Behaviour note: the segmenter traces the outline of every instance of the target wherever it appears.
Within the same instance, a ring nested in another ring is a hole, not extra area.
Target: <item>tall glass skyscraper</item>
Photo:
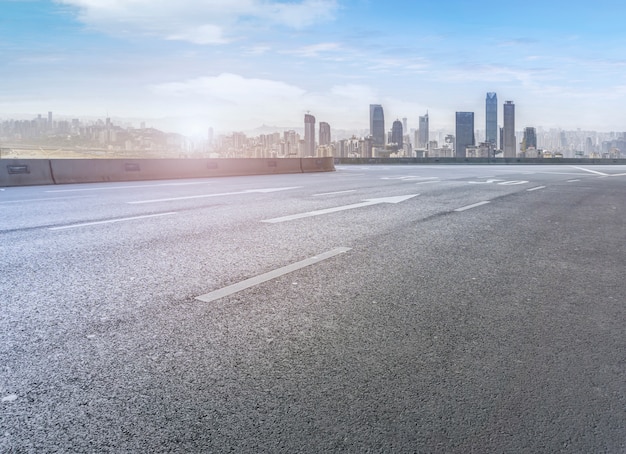
[[[474,124],[474,112],[456,112],[456,129],[455,152],[456,157],[462,158],[466,157],[466,147],[475,145]]]
[[[378,104],[370,104],[370,134],[373,138],[374,142],[374,146],[385,146],[385,135],[384,118],[384,114],[382,106]]]
[[[429,141],[429,117],[427,112],[424,116],[420,116],[419,119],[418,139],[417,148],[420,149],[427,149]]]
[[[321,146],[330,145],[331,139],[331,132],[330,125],[326,122],[320,122],[319,127],[319,145]]]
[[[515,106],[513,101],[506,101],[503,107],[503,131],[502,138],[503,142],[501,145],[503,152],[503,156],[506,158],[515,158],[516,156],[515,120]]]
[[[494,148],[497,148],[497,137],[498,133],[497,120],[497,95],[493,92],[488,92],[486,98],[486,142],[492,144]]]
[[[314,116],[309,114],[305,114],[304,123],[305,121],[304,140],[304,144],[305,148],[304,151],[304,157],[315,156],[315,124],[316,120]]]
[[[392,126],[391,142],[395,144],[398,149],[402,149],[403,145],[403,124],[399,120],[395,120]]]

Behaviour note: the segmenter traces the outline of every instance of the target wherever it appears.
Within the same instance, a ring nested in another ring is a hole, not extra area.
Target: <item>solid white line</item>
[[[477,203],[459,208],[454,210],[456,212],[461,212],[467,210],[484,205],[490,203],[490,201],[483,201]]]
[[[330,195],[341,194],[347,193],[356,192],[356,190],[346,190],[344,191],[330,192],[326,193],[322,193],[314,194],[313,197]]]
[[[232,192],[224,193],[202,194],[201,195],[185,196],[159,199],[136,201],[132,201],[126,203],[130,204],[142,204],[163,202],[176,201],[197,199],[204,198],[216,197],[234,195],[248,194],[253,193],[267,193],[301,188],[299,187],[285,187],[283,188],[276,188],[256,189]]]
[[[0,204],[18,203],[29,202],[47,201],[52,200],[64,200],[71,199],[86,198],[90,196],[68,196],[66,197],[50,197],[46,198],[28,199],[18,200],[4,201],[0,201]]]
[[[51,193],[74,192],[108,190],[132,189],[143,188],[161,187],[168,186],[179,186],[198,185],[202,184],[207,185],[210,183],[204,182],[189,182],[185,183],[175,183],[159,184],[155,184],[124,186],[114,186],[106,187],[86,188],[73,189],[55,190],[48,190],[44,192]]]
[[[535,187],[528,189],[527,188],[527,192],[530,192],[546,188],[546,186],[537,186],[539,187]]]
[[[608,174],[601,172],[589,169],[583,168],[584,167],[571,166],[571,167],[588,172],[603,176],[608,176]]]
[[[203,295],[196,297],[197,300],[208,303],[260,284],[322,261],[351,250],[351,248],[344,247],[340,247],[315,256],[260,275]]]
[[[54,227],[49,228],[49,230],[59,230],[76,228],[95,225],[115,223],[119,222],[150,218],[162,216],[166,216],[176,214],[176,212],[168,212],[166,213],[131,217],[102,221],[97,221],[70,225],[66,226]]]

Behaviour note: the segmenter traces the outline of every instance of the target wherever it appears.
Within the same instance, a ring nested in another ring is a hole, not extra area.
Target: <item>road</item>
[[[0,188],[0,307],[0,452],[559,452],[626,452],[626,274],[626,168],[618,166],[397,166],[339,166],[336,172],[188,180]]]

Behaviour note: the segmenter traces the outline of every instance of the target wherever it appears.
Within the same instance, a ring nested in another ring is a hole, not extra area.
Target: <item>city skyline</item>
[[[53,111],[59,115],[152,119],[158,127],[190,135],[204,135],[210,126],[217,132],[253,129],[262,125],[296,126],[309,110],[338,129],[356,129],[369,120],[362,104],[383,104],[387,118],[408,118],[408,129],[416,129],[419,114],[429,111],[432,129],[454,129],[454,111],[476,111],[476,124],[484,124],[484,92],[497,92],[500,99],[514,99],[519,108],[516,124],[575,130],[621,131],[626,129],[626,79],[622,71],[626,60],[626,31],[607,25],[626,12],[626,4],[603,0],[592,4],[526,1],[524,11],[534,13],[523,18],[515,5],[488,0],[477,7],[462,1],[416,3],[357,0],[242,1],[214,2],[153,0],[108,2],[80,0],[4,0],[0,36],[3,73],[0,101],[0,118]]]

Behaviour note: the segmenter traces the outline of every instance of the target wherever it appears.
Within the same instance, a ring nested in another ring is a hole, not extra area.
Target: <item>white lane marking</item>
[[[78,228],[88,226],[106,224],[129,221],[156,217],[165,216],[176,214],[176,212],[169,212],[165,213],[162,213],[150,215],[137,216],[124,218],[115,219],[103,221],[96,221],[57,227],[52,227],[48,230],[62,230],[67,229]]]
[[[72,189],[54,190],[48,190],[44,192],[51,193],[76,192],[90,191],[109,190],[131,189],[144,188],[177,186],[200,185],[207,185],[210,183],[204,182],[189,182],[185,183],[175,183],[159,184],[155,184],[124,186],[118,186],[87,188]]]
[[[348,193],[356,192],[358,190],[343,190],[345,191],[340,191],[324,193],[313,194],[313,197],[321,196],[332,195]]]
[[[271,223],[279,223],[304,218],[317,216],[332,213],[358,208],[384,203],[391,203],[396,204],[419,195],[420,194],[413,194],[409,195],[383,198],[371,199],[367,199],[364,201],[359,203],[336,207],[291,215],[271,219],[263,220],[260,222]]]
[[[406,176],[383,177],[379,178],[382,180],[400,180],[405,181],[424,180],[431,180],[438,179],[438,177],[425,177],[414,175],[410,175]]]
[[[435,183],[439,183],[442,181],[438,180],[431,180],[429,181],[423,181],[415,183],[416,185],[425,184]]]
[[[626,173],[621,173],[619,174],[613,174],[609,175],[612,177],[619,176],[626,176]]]
[[[343,247],[339,247],[329,251],[295,263],[277,269],[223,288],[200,296],[196,297],[197,300],[208,303],[260,284],[292,272],[314,264],[351,250],[351,248]]]
[[[582,180],[579,179],[570,179],[572,180],[567,180],[567,182],[578,182]]]
[[[176,197],[148,200],[126,202],[129,204],[142,204],[164,202],[172,201],[189,200],[194,199],[216,197],[234,195],[254,193],[267,193],[302,188],[300,187],[267,188],[265,189],[256,189],[232,192],[224,193],[203,194],[199,195],[187,196]]]
[[[506,181],[501,179],[497,179],[493,178],[495,179],[488,179],[485,181],[468,181],[468,183],[473,184],[488,184]]]
[[[490,201],[483,201],[477,203],[459,208],[458,208],[454,210],[456,212],[460,212],[474,208],[490,203]]]
[[[515,185],[526,184],[530,182],[526,180],[515,180],[511,181],[505,181],[497,184],[502,185]]]
[[[545,186],[537,186],[539,187],[535,187],[527,189],[528,192],[536,191],[537,190],[544,189],[547,187]]]
[[[66,200],[71,199],[86,198],[89,196],[70,196],[66,197],[50,197],[46,198],[28,199],[18,200],[4,201],[0,201],[0,205],[1,204],[20,203],[27,202],[50,201],[48,200]]]
[[[576,166],[570,166],[573,168],[584,171],[592,173],[603,176],[608,176],[608,174],[601,172]]]

